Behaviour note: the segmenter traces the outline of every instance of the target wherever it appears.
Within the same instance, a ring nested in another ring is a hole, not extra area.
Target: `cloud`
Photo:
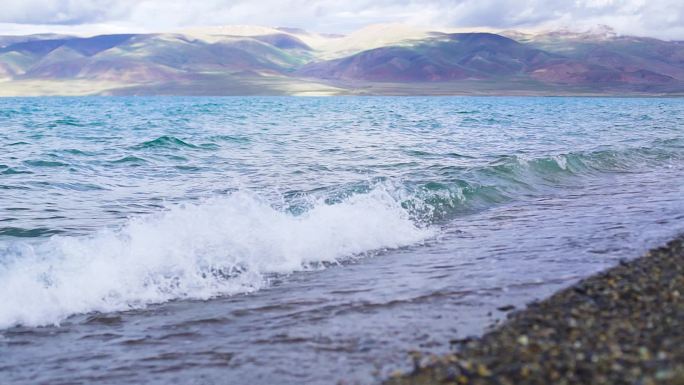
[[[601,24],[610,25],[619,33],[643,35],[671,39],[684,39],[684,2],[680,0],[408,0],[348,0],[343,2],[336,0],[160,0],[4,0],[0,19],[0,30],[32,31],[59,30],[107,30],[162,31],[194,26],[237,24],[252,24],[297,27],[325,32],[348,32],[366,25],[375,23],[400,22],[425,26],[508,29],[556,28],[562,27],[588,28]]]
[[[2,7],[2,11],[0,14],[0,22],[20,24],[46,24],[69,25],[97,22],[97,21],[115,18],[121,15],[117,15],[116,9],[117,2],[112,0],[83,1],[75,0],[49,0],[45,1],[33,0],[4,0]]]

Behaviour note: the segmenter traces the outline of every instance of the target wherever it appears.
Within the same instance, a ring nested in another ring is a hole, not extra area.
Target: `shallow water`
[[[0,362],[0,369],[12,383],[243,383],[291,383],[372,382],[394,370],[408,368],[407,351],[446,352],[450,339],[480,333],[506,315],[496,308],[506,305],[521,306],[626,258],[631,258],[684,230],[684,102],[678,99],[525,98],[459,98],[78,98],[0,99]]]

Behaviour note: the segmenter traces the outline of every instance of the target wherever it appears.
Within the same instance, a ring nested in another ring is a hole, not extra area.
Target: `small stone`
[[[525,378],[529,377],[530,373],[530,368],[526,365],[525,365],[521,368],[520,373],[520,375]]]
[[[479,376],[484,377],[488,377],[492,374],[486,366],[482,364],[479,364],[477,367],[477,372]]]
[[[666,380],[672,378],[673,375],[671,371],[667,370],[660,370],[656,372],[655,376],[656,380]]]
[[[471,371],[473,366],[471,362],[466,360],[467,361],[460,361],[459,363],[462,368],[468,371]]]

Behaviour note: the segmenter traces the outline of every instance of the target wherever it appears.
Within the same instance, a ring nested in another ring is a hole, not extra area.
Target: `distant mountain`
[[[254,37],[224,37],[210,42],[193,39],[183,35],[164,34],[160,35],[106,35],[89,38],[67,38],[23,41],[0,48],[0,61],[15,68],[14,77],[20,79],[58,79],[67,78],[114,79],[131,77],[130,71],[141,77],[137,81],[165,80],[213,71],[232,73],[242,71],[258,71],[281,73],[293,70],[306,61],[302,58],[287,52],[293,50],[307,51],[311,49],[300,41],[287,35],[269,35]]]
[[[416,43],[379,48],[362,52],[345,58],[308,64],[299,70],[300,74],[314,78],[379,82],[442,82],[485,79],[502,81],[521,80],[535,81],[550,86],[584,86],[599,91],[623,89],[635,91],[682,90],[684,76],[684,44],[639,38],[616,38],[604,41],[584,41],[557,39],[552,41],[540,39],[522,43],[500,35],[488,33],[459,33],[455,34],[442,34]]]
[[[211,95],[290,94],[591,94],[657,94],[684,95],[684,42],[617,35],[608,30],[580,33],[561,31],[533,34],[508,31],[498,33],[470,33],[424,30],[398,25],[381,25],[366,28],[347,36],[310,33],[299,29],[240,26],[199,29],[163,34],[125,34],[84,37],[57,35],[0,36],[0,95],[123,94],[147,95],[162,94]]]
[[[457,80],[472,79],[503,78],[522,75],[555,61],[561,61],[562,57],[536,49],[499,35],[488,33],[459,33],[455,34],[437,34],[437,36],[409,44],[378,48],[362,52],[345,58],[308,64],[299,70],[299,74],[325,79],[348,79],[381,82],[445,82]]]
[[[663,41],[651,38],[628,36],[618,36],[609,31],[601,33],[575,33],[562,31],[543,34],[533,35],[518,34],[517,40],[523,43],[536,48],[559,54],[590,66],[598,66],[616,71],[623,74],[642,74],[647,78],[652,76],[657,81],[668,81],[668,78],[684,79],[684,42],[678,41]]]

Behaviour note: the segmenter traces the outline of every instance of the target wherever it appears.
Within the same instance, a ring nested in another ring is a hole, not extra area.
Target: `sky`
[[[53,32],[91,35],[105,33],[136,32],[166,32],[190,27],[228,25],[257,25],[295,27],[326,33],[347,33],[371,24],[384,23],[402,23],[424,27],[438,27],[537,30],[560,29],[587,30],[603,24],[612,27],[618,34],[656,37],[671,40],[684,40],[684,0],[404,0],[142,0],[0,0],[0,34],[23,34]]]

